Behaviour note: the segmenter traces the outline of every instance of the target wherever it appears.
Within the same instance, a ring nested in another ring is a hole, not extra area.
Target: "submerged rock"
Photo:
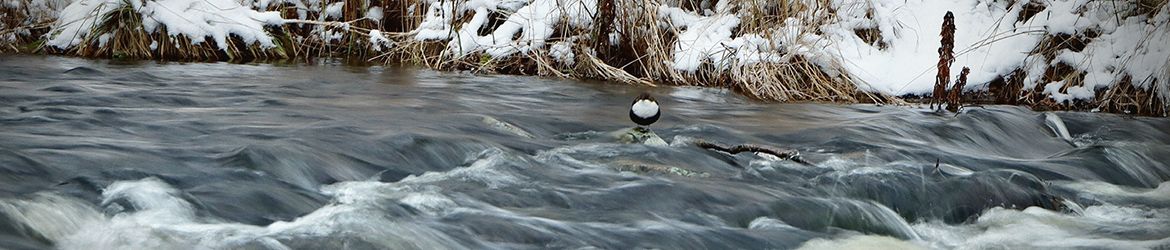
[[[677,167],[633,161],[617,161],[612,163],[616,165],[617,170],[620,171],[630,172],[642,174],[666,173],[686,177],[693,177],[702,178],[709,177],[710,173],[699,172]]]
[[[678,167],[637,161],[616,161],[611,163],[617,171],[631,172],[641,174],[652,174],[663,173],[672,174],[685,177],[696,177],[700,178],[709,177],[709,173],[690,170]],[[618,143],[631,144],[641,144],[657,146],[670,146],[667,142],[652,131],[644,127],[633,127],[614,131],[607,133],[608,137],[616,139]],[[485,115],[482,121],[493,129],[512,134],[529,138],[534,138],[531,134],[519,127]],[[590,138],[595,132],[589,133],[575,133],[563,135],[562,137],[571,138]]]
[[[649,129],[644,127],[634,127],[615,131],[610,133],[613,137],[617,138],[620,143],[636,143],[657,146],[668,146],[668,143]]]
[[[493,117],[484,115],[482,122],[488,125],[493,129],[511,134],[528,138],[535,138],[532,134],[513,124],[501,121]]]

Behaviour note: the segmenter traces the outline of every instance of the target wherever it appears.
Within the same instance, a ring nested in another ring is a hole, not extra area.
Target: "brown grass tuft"
[[[938,51],[939,55],[939,61],[937,65],[937,70],[936,81],[932,97],[930,103],[933,110],[936,104],[940,110],[946,99],[946,89],[950,82],[950,67],[954,60],[954,33],[955,31],[954,16],[952,12],[948,11],[945,15],[940,36],[941,36],[941,46]]]
[[[1097,95],[1100,102],[1096,109],[1106,112],[1131,114],[1146,115],[1154,115],[1167,116],[1169,111],[1165,99],[1150,91],[1141,89],[1134,86],[1130,77],[1126,77],[1119,83],[1114,85],[1106,90],[1097,92]]]
[[[958,79],[952,87],[947,95],[946,104],[948,110],[953,112],[957,111],[962,104],[963,89],[967,82],[967,77],[971,70],[967,67],[964,67],[962,70]]]
[[[69,4],[62,1],[45,1],[36,3],[32,0],[10,0],[0,5],[0,53],[9,52],[25,52],[35,50],[41,43],[40,37],[48,32],[55,18],[47,13],[52,9],[61,8],[60,4]]]

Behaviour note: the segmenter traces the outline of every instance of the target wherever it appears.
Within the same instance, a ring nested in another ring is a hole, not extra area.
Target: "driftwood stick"
[[[695,140],[695,145],[702,148],[724,152],[730,154],[736,154],[744,152],[762,153],[772,155],[782,159],[786,159],[795,162],[806,165],[813,165],[813,164],[803,159],[796,150],[784,149],[765,145],[749,144],[744,144],[732,146],[730,147],[726,145],[714,142],[710,142],[703,140]]]

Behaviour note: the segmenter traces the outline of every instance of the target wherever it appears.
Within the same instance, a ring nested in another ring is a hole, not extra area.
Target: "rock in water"
[[[637,143],[658,146],[668,146],[669,144],[649,129],[642,127],[635,127],[631,128],[619,130],[612,132],[612,135],[618,139],[622,143]]]

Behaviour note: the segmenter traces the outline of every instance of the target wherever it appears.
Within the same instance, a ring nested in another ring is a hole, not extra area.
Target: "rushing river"
[[[1012,106],[969,107],[959,113],[936,114],[917,107],[819,104],[765,104],[723,90],[693,87],[648,87],[519,76],[502,76],[378,66],[280,64],[181,63],[91,60],[59,57],[0,55],[0,248],[7,249],[656,249],[844,249],[848,248],[923,249],[1170,249],[1170,120],[1094,113],[1040,113]],[[618,143],[609,133],[634,126],[627,116],[630,103],[642,91],[656,96],[663,109],[662,119],[649,127],[670,146]],[[697,139],[731,145],[751,144],[798,150],[809,165],[750,152],[731,155],[694,146]]]

